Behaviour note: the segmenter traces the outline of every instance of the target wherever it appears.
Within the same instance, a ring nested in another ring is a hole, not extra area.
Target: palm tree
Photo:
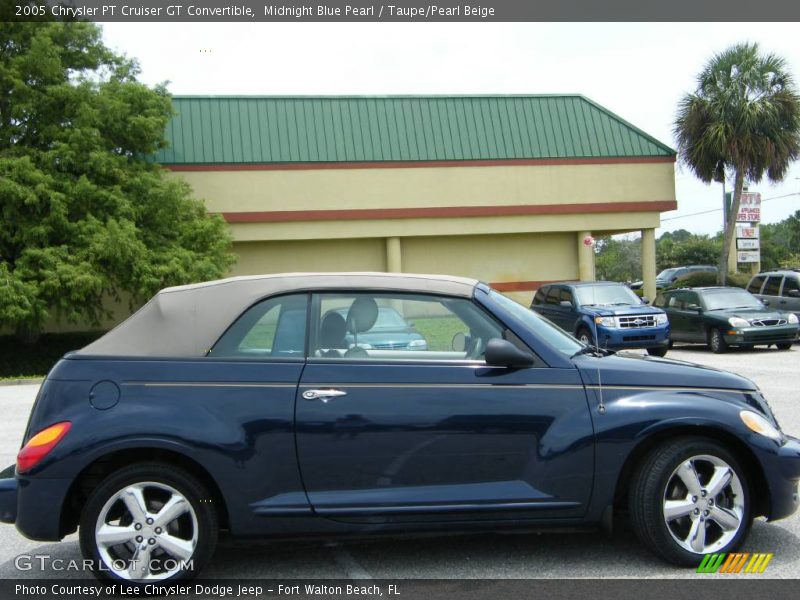
[[[770,181],[779,181],[784,177],[791,162],[800,155],[800,99],[785,61],[780,57],[772,54],[760,55],[757,43],[735,44],[711,59],[697,77],[697,89],[680,100],[674,128],[680,158],[704,182],[724,182],[726,173],[733,175],[734,183],[732,205],[727,214],[719,270],[720,284],[725,284],[728,256],[745,179],[756,184],[766,174]]]

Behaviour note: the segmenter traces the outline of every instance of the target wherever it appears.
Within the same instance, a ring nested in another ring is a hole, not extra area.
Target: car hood
[[[596,316],[640,315],[663,314],[662,310],[648,305],[640,304],[632,305],[582,305],[579,309],[589,315]]]
[[[575,363],[587,384],[596,385],[600,382],[604,385],[654,387],[688,387],[741,390],[758,390],[757,386],[749,379],[729,372],[682,361],[635,355],[622,355],[613,354],[599,358],[587,354],[575,358]]]
[[[788,314],[776,310],[765,307],[763,308],[748,308],[712,310],[705,312],[709,316],[725,319],[732,317],[738,317],[749,321],[769,319],[786,319]]]

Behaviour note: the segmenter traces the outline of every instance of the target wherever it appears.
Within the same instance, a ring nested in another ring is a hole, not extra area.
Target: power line
[[[722,208],[716,208],[703,211],[667,218],[661,219],[662,222],[686,218],[710,213],[719,212],[723,210]],[[785,198],[800,195],[800,191],[783,195],[767,198],[763,198],[760,202],[764,202],[772,200]]]

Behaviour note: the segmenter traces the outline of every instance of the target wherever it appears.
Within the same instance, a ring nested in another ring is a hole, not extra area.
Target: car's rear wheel
[[[91,493],[82,512],[80,524],[80,544],[84,558],[90,560],[95,574],[102,578],[127,580],[134,583],[171,581],[191,578],[206,564],[213,554],[218,534],[217,515],[206,489],[195,477],[183,470],[163,463],[138,463],[122,469],[105,478]]]
[[[720,329],[710,329],[708,335],[708,345],[713,352],[717,354],[725,353],[728,349],[728,345],[725,341]]]
[[[791,342],[786,342],[784,343],[780,343],[776,344],[778,350],[783,350],[781,351],[789,350],[793,347]]]
[[[652,552],[673,563],[688,566],[696,566],[706,554],[730,552],[738,547],[748,534],[753,518],[747,477],[734,455],[719,443],[705,438],[688,437],[673,440],[655,448],[643,460],[633,478],[629,493],[629,505],[632,525],[636,534]]]
[[[648,348],[647,351],[650,356],[663,357],[667,355],[668,349],[667,347],[660,347],[656,348]]]

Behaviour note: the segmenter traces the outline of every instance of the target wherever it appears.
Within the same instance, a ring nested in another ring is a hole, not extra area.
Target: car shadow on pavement
[[[388,579],[422,578],[439,579],[516,579],[521,578],[632,577],[682,578],[692,575],[693,569],[673,566],[646,552],[625,523],[620,523],[613,535],[596,532],[557,532],[466,535],[430,537],[387,538],[330,542],[272,542],[223,539],[213,559],[202,574],[207,578],[246,579],[357,579],[361,578]],[[77,541],[42,545],[0,565],[0,579],[21,579],[90,578],[91,574],[80,569],[69,568],[70,560],[80,565],[81,557]],[[747,543],[740,551],[774,553],[767,576],[795,576],[800,562],[800,540],[791,531],[760,521],[755,522]],[[40,569],[42,561],[49,566]]]

